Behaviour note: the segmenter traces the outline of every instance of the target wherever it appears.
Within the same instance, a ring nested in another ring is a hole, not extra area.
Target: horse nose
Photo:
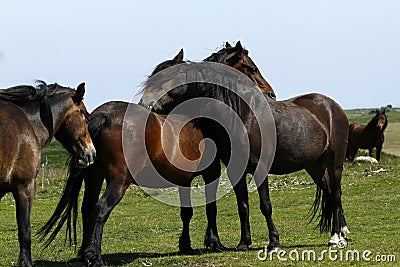
[[[89,166],[94,163],[94,162],[96,158],[96,151],[93,145],[94,144],[90,144],[83,152],[78,162],[79,166],[82,168],[88,167]]]
[[[145,107],[147,109],[152,110],[154,108],[155,102],[154,100],[150,101],[149,103],[145,104],[143,100],[140,100],[138,104],[139,105]]]
[[[84,154],[86,161],[86,166],[88,166],[94,163],[94,162],[96,158],[96,151],[92,143],[91,145],[87,150],[86,149]]]
[[[152,110],[154,108],[155,102],[156,101],[151,101],[151,103],[150,101],[146,107],[147,109]]]

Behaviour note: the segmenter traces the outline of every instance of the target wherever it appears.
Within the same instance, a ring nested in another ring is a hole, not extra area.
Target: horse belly
[[[295,129],[291,131],[286,129],[285,132],[277,128],[277,142],[274,159],[270,171],[271,174],[286,174],[301,170],[309,166],[321,157],[326,150],[328,145],[327,138],[327,132],[320,127],[320,125],[308,125],[311,127]]]

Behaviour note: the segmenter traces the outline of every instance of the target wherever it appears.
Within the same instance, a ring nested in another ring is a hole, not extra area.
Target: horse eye
[[[250,67],[249,70],[251,74],[255,74],[257,70],[257,68],[254,68]]]

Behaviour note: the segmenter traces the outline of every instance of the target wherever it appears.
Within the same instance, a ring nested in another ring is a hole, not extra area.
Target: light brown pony
[[[358,149],[369,149],[369,156],[373,158],[373,148],[377,147],[376,148],[376,158],[379,162],[382,148],[384,141],[384,131],[388,124],[388,120],[384,109],[381,113],[379,110],[376,110],[376,114],[367,125],[365,125],[358,123],[354,123],[350,124],[349,129],[349,137],[347,150],[346,154],[346,158],[353,161],[357,153]]]
[[[37,88],[30,86],[18,86],[0,91],[0,198],[10,191],[13,195],[16,203],[16,213],[18,228],[18,236],[20,247],[19,266],[32,266],[31,251],[31,238],[30,215],[35,192],[35,180],[40,166],[41,152],[42,148],[52,140],[53,136],[76,158],[82,168],[93,163],[95,156],[95,150],[88,131],[86,113],[86,109],[82,101],[85,91],[84,83],[80,84],[76,91],[56,84],[47,85],[42,81]]]

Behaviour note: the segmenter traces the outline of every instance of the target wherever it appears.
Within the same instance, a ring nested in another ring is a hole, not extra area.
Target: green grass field
[[[189,266],[398,266],[400,259],[400,207],[398,203],[400,198],[400,157],[384,153],[379,164],[361,163],[346,163],[343,175],[343,204],[347,221],[351,232],[349,236],[352,240],[348,247],[337,254],[337,260],[331,260],[326,254],[323,260],[318,260],[323,250],[327,249],[328,234],[320,235],[315,222],[308,225],[308,212],[314,199],[315,187],[310,177],[303,171],[288,175],[270,177],[271,199],[274,210],[273,216],[275,224],[279,231],[283,250],[288,253],[283,257],[287,260],[282,262],[276,257],[260,261],[257,256],[269,242],[266,223],[258,208],[259,204],[257,192],[250,192],[250,218],[253,244],[248,252],[237,252],[233,249],[239,240],[240,228],[235,197],[232,191],[218,201],[218,223],[221,240],[228,250],[222,253],[210,253],[202,248],[206,224],[205,207],[195,208],[191,226],[192,245],[195,250],[195,255],[177,255],[177,246],[181,227],[179,208],[166,205],[146,195],[137,186],[131,186],[121,203],[115,208],[105,227],[102,248],[104,259],[109,266]],[[32,213],[32,233],[36,232],[50,216],[62,192],[66,175],[65,169],[59,167],[66,161],[66,153],[60,154],[59,144],[55,142],[42,153],[48,156],[48,166],[40,171],[37,181],[37,192]],[[15,205],[12,197],[9,193],[0,202],[0,234],[0,266],[14,266],[18,258],[17,225],[15,219]],[[64,244],[64,236],[61,234],[48,249],[44,250],[36,237],[33,238],[32,251],[35,266],[82,266],[76,259],[76,250]],[[383,151],[392,149],[393,144],[398,146],[400,122],[387,129],[387,145]],[[316,260],[301,259],[301,253],[316,251]],[[352,260],[346,261],[346,254],[358,251],[360,255],[360,261]],[[367,261],[361,257],[365,251],[371,251]],[[297,261],[291,259],[295,258],[296,252],[300,254]],[[381,167],[384,171],[376,173]]]

